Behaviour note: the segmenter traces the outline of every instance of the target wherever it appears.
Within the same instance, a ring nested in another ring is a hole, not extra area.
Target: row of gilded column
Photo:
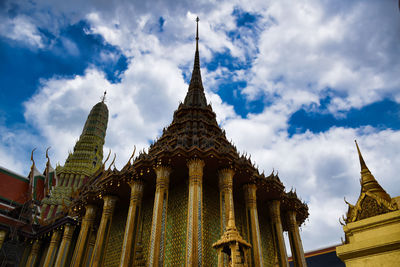
[[[114,208],[117,200],[116,196],[104,196],[103,213],[96,237],[93,225],[97,208],[91,205],[86,205],[86,212],[82,222],[81,227],[71,262],[71,266],[102,266],[104,262],[105,251],[108,241]],[[202,237],[203,213],[202,185],[204,162],[199,159],[193,159],[188,162],[189,175],[186,249],[185,266],[202,266],[202,257],[203,241]],[[147,266],[163,266],[164,260],[167,214],[168,191],[171,167],[160,165],[155,168],[156,178],[156,188],[154,204]],[[121,254],[120,266],[133,266],[136,252],[135,243],[139,225],[143,192],[143,182],[134,179],[130,184],[131,190],[130,202]],[[252,246],[251,253],[251,266],[263,266],[262,249],[258,217],[256,193],[257,188],[255,184],[247,184],[243,186],[245,198],[249,240]],[[54,231],[51,240],[45,259],[45,266],[65,266],[74,228],[72,225],[66,225],[62,237],[60,231]],[[221,230],[225,232],[230,212],[234,215],[233,192],[233,181],[234,171],[229,168],[219,171],[220,204],[221,218]],[[279,266],[289,266],[284,242],[279,200],[272,200],[269,205],[269,212],[271,220],[274,243],[277,251],[277,259]],[[288,212],[289,236],[295,266],[306,266],[300,237],[294,211]],[[33,245],[26,266],[34,266],[41,243],[37,239]],[[57,253],[57,246],[61,238],[61,243]]]
[[[187,216],[187,230],[186,247],[185,266],[202,266],[202,250],[203,246],[202,233],[202,224],[203,220],[202,215],[203,202],[202,197],[202,183],[204,162],[199,159],[192,159],[187,164],[189,171],[189,194]],[[167,218],[167,211],[169,176],[172,170],[168,167],[159,165],[156,169],[156,190],[153,211],[149,252],[148,266],[163,266],[164,261],[165,235],[165,230]],[[257,208],[256,192],[257,188],[255,184],[246,184],[244,188],[246,204],[246,211],[249,227],[249,236],[251,240],[253,266],[263,266],[262,250]],[[230,168],[219,170],[220,203],[221,217],[221,228],[224,232],[228,221],[229,213],[234,214],[233,195],[233,181],[234,171]],[[277,259],[279,266],[289,266],[284,242],[279,200],[274,200],[269,203],[269,212],[271,219],[273,233],[274,243],[277,250]],[[304,254],[294,211],[288,211],[289,235],[295,266],[306,266]]]

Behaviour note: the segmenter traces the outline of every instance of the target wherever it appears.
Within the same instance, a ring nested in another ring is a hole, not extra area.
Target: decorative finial
[[[102,98],[102,103],[106,102],[105,101],[106,95],[106,91],[105,89],[104,94]]]
[[[116,155],[116,153],[114,153],[114,157],[110,165],[109,166],[108,171],[112,170],[111,169],[111,166],[115,163]]]
[[[105,161],[104,161],[102,166],[103,166],[104,169],[105,165],[105,164],[108,160],[111,154],[111,149],[110,149],[107,157]]]
[[[33,154],[36,149],[37,148],[34,148],[31,153],[31,157],[32,165],[36,164],[35,163],[33,158]]]
[[[356,140],[354,140],[356,145],[359,157],[360,164],[361,168],[361,170],[365,170],[364,169],[368,170],[368,167],[367,167],[360,151],[358,144]]]
[[[199,17],[197,17],[196,20],[196,51],[198,51],[198,46],[199,36],[199,32],[198,27]]]
[[[46,151],[46,158],[49,160],[48,152],[51,147],[51,146],[47,148]]]

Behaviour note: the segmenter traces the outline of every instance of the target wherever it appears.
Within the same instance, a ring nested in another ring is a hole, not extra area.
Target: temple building
[[[10,246],[11,242],[24,242],[25,248],[19,261],[20,266],[238,266],[289,266],[283,232],[288,232],[294,266],[306,266],[299,228],[308,216],[308,208],[293,191],[287,191],[276,173],[265,175],[258,170],[248,156],[239,154],[235,146],[227,140],[225,133],[219,126],[211,106],[206,100],[200,70],[198,23],[197,18],[196,44],[193,71],[186,97],[174,113],[172,122],[163,130],[162,135],[146,150],[132,156],[121,170],[116,169],[113,161],[105,168],[107,158],[103,163],[103,153],[108,117],[108,110],[104,100],[94,106],[89,115],[79,140],[63,166],[51,167],[49,159],[43,175],[35,175],[37,171],[34,165],[28,179],[22,178],[30,192],[41,191],[40,197],[33,198],[31,194],[17,205],[21,206],[27,201],[31,202],[28,211],[31,216],[19,224],[0,221],[0,246]],[[8,202],[9,209],[1,213],[17,221],[14,209]],[[41,188],[35,181],[36,176],[41,182]]]
[[[345,234],[345,239],[342,245],[336,248],[337,256],[349,267],[398,266],[400,262],[400,196],[392,198],[379,184],[368,168],[363,158],[357,143],[356,143],[361,169],[361,191],[357,203],[353,205],[347,202],[348,206],[348,211],[346,217],[344,217],[343,229]]]

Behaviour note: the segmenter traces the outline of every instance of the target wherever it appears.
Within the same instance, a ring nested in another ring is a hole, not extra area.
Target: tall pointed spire
[[[390,204],[391,198],[386,192],[379,184],[366,165],[366,164],[362,156],[361,152],[357,143],[357,141],[355,141],[359,157],[361,169],[361,191],[364,192],[370,192],[389,202]]]
[[[102,166],[103,152],[103,147],[105,140],[108,118],[108,109],[106,104],[104,103],[106,92],[104,92],[104,96],[102,97],[102,101],[93,106],[88,116],[79,139],[74,146],[73,153],[69,155],[64,166],[59,172],[60,176],[62,173],[69,174],[72,172],[75,174],[90,176],[98,169]]]
[[[188,92],[185,98],[184,105],[189,106],[202,107],[206,107],[207,104],[202,83],[200,68],[199,49],[198,44],[199,38],[199,34],[198,25],[199,19],[197,16],[196,21],[196,48],[193,68],[192,75],[189,87]]]
[[[368,170],[368,169],[363,158],[358,145],[357,141],[355,140],[356,147],[358,152],[359,158],[360,163],[361,171],[364,170]]]

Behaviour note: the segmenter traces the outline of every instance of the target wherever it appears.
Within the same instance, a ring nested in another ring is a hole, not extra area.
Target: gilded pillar
[[[233,177],[234,173],[233,169],[226,168],[219,171],[219,178],[220,200],[221,223],[222,234],[224,232],[225,232],[229,217],[229,215],[231,207],[234,207],[233,202],[233,196],[232,192],[233,188]],[[233,217],[234,215],[234,210],[232,209]]]
[[[91,262],[91,266],[102,266],[104,262],[105,251],[107,246],[112,219],[113,214],[117,198],[117,197],[108,195],[103,197],[104,202],[103,207],[103,211],[100,224],[97,233],[96,241]]]
[[[90,266],[90,264],[93,254],[93,252],[96,240],[96,232],[93,228],[91,232],[90,231],[89,239],[85,255],[84,260],[84,266]]]
[[[0,229],[0,251],[1,249],[3,244],[6,237],[7,233],[6,231],[2,229],[1,231]]]
[[[250,234],[248,235],[250,238],[250,242],[252,246],[252,261],[255,267],[263,266],[262,249],[260,232],[257,208],[257,203],[256,194],[257,188],[255,184],[247,184],[243,186],[246,205],[246,212],[247,220],[249,227]]]
[[[79,267],[84,265],[84,262],[83,262],[86,250],[89,237],[89,231],[91,230],[95,217],[96,208],[95,207],[91,205],[87,205],[86,208],[86,212],[84,217],[82,221],[80,232],[77,241],[73,257],[71,262],[71,266],[75,266]]]
[[[298,226],[296,219],[296,212],[291,210],[290,210],[288,211],[287,212],[287,217],[289,232],[288,230],[290,244],[292,253],[293,263],[294,261],[294,266],[298,267],[302,267],[307,266],[305,258],[299,231]]]
[[[167,217],[168,190],[169,182],[169,177],[171,172],[171,168],[164,166],[160,165],[155,168],[156,176],[156,188],[154,204],[152,221],[150,242],[148,262],[148,266],[156,267],[163,266],[164,258],[165,237],[165,233]]]
[[[71,242],[75,227],[74,225],[66,224],[64,228],[64,231],[60,246],[58,250],[57,257],[55,263],[55,267],[64,267],[65,265],[70,246],[71,246]]]
[[[51,239],[44,262],[44,266],[53,266],[56,256],[59,243],[61,237],[61,233],[59,230],[55,230],[52,235]]]
[[[130,184],[131,189],[130,202],[128,214],[126,223],[123,243],[120,262],[120,266],[123,267],[132,266],[135,256],[134,250],[140,215],[140,210],[142,199],[143,193],[143,189],[144,185],[142,181],[138,180],[133,180]]]
[[[289,266],[286,251],[283,234],[283,229],[281,221],[280,206],[280,201],[278,200],[272,200],[269,204],[270,216],[271,218],[274,241],[276,250],[277,250],[277,256],[278,258],[279,266],[283,267],[287,267]]]
[[[32,246],[31,251],[28,258],[26,265],[26,267],[34,267],[36,265],[38,257],[38,253],[41,245],[41,243],[38,239],[36,240],[35,240]]]
[[[189,194],[188,201],[187,224],[186,256],[186,266],[202,266],[202,224],[203,219],[202,210],[202,184],[204,161],[197,159],[191,159],[187,164],[189,171]]]

